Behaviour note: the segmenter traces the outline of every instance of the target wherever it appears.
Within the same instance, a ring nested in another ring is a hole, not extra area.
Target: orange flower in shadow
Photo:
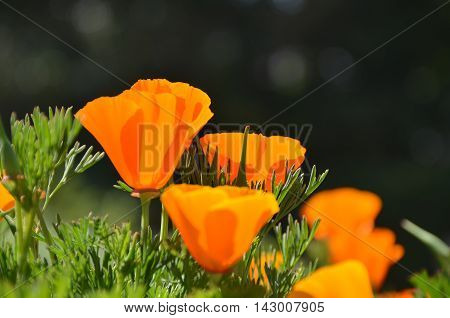
[[[279,208],[275,197],[271,194],[242,187],[222,186],[213,188],[204,186],[180,184],[182,185],[172,185],[161,195],[161,200],[175,226],[177,227],[185,243],[193,258],[207,271],[220,273],[225,272],[241,259],[262,227],[278,212]]]
[[[15,205],[15,200],[5,187],[1,184],[0,185],[0,211],[6,212],[7,211],[11,210]]]
[[[403,256],[404,250],[402,246],[395,243],[395,234],[391,230],[382,228],[374,228],[375,220],[381,209],[382,201],[376,194],[351,188],[340,188],[321,192],[312,196],[305,204],[300,212],[306,216],[309,223],[321,218],[321,223],[316,234],[316,239],[326,239],[328,244],[331,262],[339,262],[352,259],[357,260],[364,264],[369,272],[371,282],[375,289],[379,289],[386,278],[389,268]]]
[[[320,268],[307,277],[299,281],[294,287],[288,297],[293,298],[303,298],[307,297],[320,298],[373,298],[373,293],[371,287],[367,270],[364,265],[357,261],[346,261],[334,265],[326,266]]]
[[[347,233],[342,235],[330,237],[328,241],[331,261],[338,262],[350,259],[360,260],[365,265],[369,272],[370,279],[374,288],[378,290],[382,285],[391,266],[402,258],[404,254],[404,249],[401,245],[395,244],[395,235],[393,231],[383,228],[376,228],[368,234],[355,237]]]
[[[322,191],[314,195],[302,206],[301,213],[306,216],[309,224],[313,224],[315,220],[320,219],[321,223],[316,233],[316,239],[322,239],[327,238],[350,231],[355,234],[368,233],[373,229],[375,220],[381,209],[382,205],[382,201],[377,195],[373,193],[352,188],[339,188],[335,189]]]
[[[87,104],[76,116],[82,124],[100,143],[124,181],[138,192],[143,192],[161,189],[168,181],[172,175],[184,151],[191,143],[193,138],[213,115],[209,107],[211,102],[209,97],[204,92],[185,83],[172,83],[166,80],[140,80],[130,89],[114,97],[101,97]]]
[[[272,174],[275,172],[277,183],[284,181],[286,173],[286,163],[288,168],[294,165],[297,169],[302,164],[305,158],[306,149],[301,145],[299,141],[288,137],[275,136],[267,137],[260,134],[248,134],[246,158],[246,174],[248,182],[265,181],[269,188],[271,184]],[[207,134],[200,139],[201,145],[205,153],[209,146],[208,160],[211,164],[215,155],[216,149],[218,149],[218,163],[221,168],[229,166],[231,180],[234,180],[238,174],[244,140],[244,133],[220,133],[218,134]]]
[[[382,298],[414,298],[414,291],[416,291],[412,288],[408,288],[410,289],[406,289],[398,291],[394,291],[384,292],[380,294],[377,295],[377,297]]]

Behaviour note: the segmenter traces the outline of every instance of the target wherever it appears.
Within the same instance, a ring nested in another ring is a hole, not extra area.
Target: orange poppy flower
[[[0,210],[4,212],[7,211],[11,210],[15,205],[15,200],[5,187],[1,184],[0,185]]]
[[[301,145],[299,141],[288,137],[276,136],[267,137],[260,134],[248,134],[246,158],[246,174],[248,182],[257,181],[266,181],[266,185],[270,188],[273,171],[275,174],[277,183],[284,180],[286,172],[286,163],[289,168],[294,165],[297,169],[302,164],[305,158],[306,149]],[[209,145],[208,159],[211,164],[218,148],[218,163],[220,167],[227,167],[229,163],[230,174],[231,180],[234,180],[238,174],[241,159],[244,137],[244,133],[220,133],[216,134],[207,134],[200,139],[201,146],[205,152]]]
[[[382,206],[382,202],[378,195],[371,192],[358,190],[353,188],[337,188],[337,189],[322,191],[312,196],[302,207],[301,213],[305,215],[311,225],[316,219],[321,219],[320,225],[316,233],[316,238],[321,239],[330,237],[341,234],[346,232],[346,230],[356,234],[368,233],[373,229],[375,219],[380,211]]]
[[[304,279],[300,280],[294,287],[288,297],[293,298],[302,298],[306,297],[323,298],[372,298],[373,295],[367,270],[363,264],[357,261],[346,261],[334,265],[326,266],[320,268]]]
[[[342,235],[337,235],[329,238],[328,242],[331,261],[336,262],[352,259],[361,261],[367,267],[372,284],[377,291],[382,285],[391,266],[396,262],[401,259],[404,253],[404,249],[401,245],[395,244],[395,235],[393,231],[383,228],[376,228],[367,235],[359,235],[357,238],[347,233]]]
[[[161,195],[161,200],[174,224],[178,229],[185,243],[193,258],[207,271],[220,273],[226,271],[241,259],[260,230],[279,210],[278,204],[273,194],[241,187],[221,186],[213,188],[206,186],[180,184],[182,185],[172,185]]]
[[[161,189],[168,181],[172,175],[184,150],[191,144],[193,138],[213,115],[209,108],[211,101],[206,93],[185,83],[172,83],[166,80],[140,80],[130,89],[114,97],[101,97],[89,103],[75,115],[82,124],[100,143],[124,181],[138,192],[143,192]]]
[[[265,270],[265,264],[271,265],[273,267],[278,269],[281,265],[283,262],[283,257],[281,252],[276,252],[275,254],[273,253],[263,253],[260,257],[260,262],[262,273],[263,281],[266,285],[268,283],[268,279]],[[253,259],[249,270],[249,276],[251,280],[257,280],[259,276],[259,272],[260,268]]]

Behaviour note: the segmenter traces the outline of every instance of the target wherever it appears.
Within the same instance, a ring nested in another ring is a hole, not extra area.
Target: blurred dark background
[[[11,5],[125,81],[131,83],[141,78],[162,78],[187,82],[206,91],[213,100],[214,123],[262,123],[442,4],[444,0],[357,1],[313,0],[143,1],[115,1],[93,0],[67,1],[8,1]],[[406,32],[271,122],[282,124],[313,124],[313,132],[306,145],[309,163],[331,171],[322,189],[343,186],[351,186],[374,191],[383,198],[384,208],[376,224],[393,228],[407,251],[402,263],[414,271],[435,266],[432,255],[418,242],[399,227],[401,219],[408,218],[450,242],[450,181],[450,4]],[[15,110],[20,116],[38,106],[74,106],[76,110],[92,99],[104,95],[115,95],[126,88],[123,83],[7,7],[0,2],[0,109],[4,121]],[[63,191],[52,207],[67,220],[90,212],[118,216],[137,207],[137,202],[111,189],[118,177],[108,159],[103,162]],[[396,287],[403,287],[409,274],[397,266],[391,270],[389,282]],[[81,138],[85,143],[96,144],[84,131]],[[138,217],[138,210],[130,218]]]

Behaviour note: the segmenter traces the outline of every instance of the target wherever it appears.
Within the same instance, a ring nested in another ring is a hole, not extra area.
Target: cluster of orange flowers
[[[338,189],[323,191],[312,196],[304,205],[299,213],[305,216],[310,224],[320,218],[321,223],[316,233],[315,239],[326,241],[328,248],[331,264],[320,268],[306,278],[298,282],[294,287],[289,296],[294,298],[305,297],[333,298],[337,297],[356,298],[363,298],[374,297],[373,290],[378,291],[384,282],[389,268],[403,256],[404,252],[403,247],[395,243],[395,233],[387,228],[378,228],[374,226],[375,219],[381,209],[381,199],[374,193],[351,188],[338,188]],[[262,254],[261,263],[272,264],[277,268],[282,264],[282,256],[280,252],[274,255]],[[407,289],[402,291],[376,294],[380,297],[397,297],[406,298],[413,297],[413,290]],[[253,263],[250,274],[253,278],[258,271],[257,265]]]
[[[101,97],[89,103],[75,115],[87,130],[91,132],[100,143],[123,179],[138,194],[158,193],[168,183],[174,172],[184,151],[190,146],[194,137],[213,115],[210,109],[210,99],[204,92],[185,83],[172,83],[166,80],[140,80],[129,89],[114,97]],[[276,199],[272,193],[227,186],[212,188],[207,186],[181,185],[172,185],[164,191],[161,199],[174,224],[178,229],[193,257],[207,270],[213,272],[224,272],[236,263],[248,249],[255,236],[279,209]],[[299,141],[285,137],[267,137],[256,134],[249,134],[247,142],[246,172],[248,182],[269,180],[275,170],[276,180],[283,180],[286,173],[286,162],[299,168],[304,159],[305,151]],[[211,149],[208,160],[212,161],[216,150],[219,149],[218,159],[220,168],[227,166],[233,180],[238,174],[244,137],[242,133],[207,134],[199,140],[202,147]]]
[[[310,293],[317,290],[317,295],[325,297],[334,297],[338,294],[342,297],[373,297],[371,285],[376,292],[381,288],[390,267],[400,259],[404,253],[403,247],[395,243],[395,233],[389,229],[375,227],[375,220],[382,207],[382,201],[376,194],[352,188],[339,188],[320,192],[314,195],[306,202],[301,210],[301,214],[305,215],[308,221],[312,223],[317,219],[321,219],[321,223],[316,233],[316,239],[325,240],[328,246],[330,260],[334,265],[322,268],[317,271],[305,280],[300,282],[293,290],[299,294]],[[412,296],[411,293],[403,293],[402,295]],[[321,290],[328,285],[328,291]]]
[[[204,92],[185,83],[172,83],[166,80],[140,80],[129,89],[114,97],[101,97],[89,103],[75,115],[82,124],[100,143],[124,181],[139,195],[146,194],[158,195],[170,181],[183,153],[191,144],[193,139],[213,115],[210,109],[211,100]],[[267,192],[232,186],[211,187],[185,184],[169,186],[162,194],[161,200],[173,223],[178,229],[193,258],[205,269],[212,272],[225,272],[241,259],[260,230],[279,210],[278,204],[270,189],[273,173],[277,183],[285,179],[286,164],[299,168],[304,160],[306,150],[297,140],[276,136],[268,137],[258,134],[249,134],[247,140],[246,175],[248,182],[266,182]],[[291,296],[343,297],[372,297],[372,288],[379,289],[391,265],[403,256],[403,248],[395,243],[395,236],[391,230],[374,227],[374,221],[381,208],[381,200],[375,194],[348,188],[320,192],[310,199],[301,211],[311,223],[319,217],[322,221],[315,238],[327,240],[333,265],[321,268],[295,286]],[[210,163],[217,155],[219,168],[227,167],[233,180],[238,174],[245,134],[239,133],[206,134],[200,140],[200,145],[207,152]],[[14,200],[4,188],[0,186],[0,209],[5,211],[14,207]]]

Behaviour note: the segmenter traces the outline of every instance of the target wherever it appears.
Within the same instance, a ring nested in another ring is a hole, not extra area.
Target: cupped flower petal
[[[245,253],[260,230],[279,210],[278,204],[273,194],[239,187],[226,186],[214,187],[180,184],[182,185],[172,185],[161,195],[161,200],[175,226],[176,226],[193,258],[206,270],[219,273],[228,271]]]
[[[184,83],[172,83],[166,80],[140,80],[130,89],[114,97],[101,97],[89,103],[75,115],[82,124],[100,143],[124,181],[138,192],[142,192],[161,189],[168,181],[172,175],[184,151],[191,143],[194,137],[213,115],[209,107],[211,102],[207,94],[196,88]]]
[[[373,229],[375,220],[381,209],[382,203],[380,197],[373,193],[368,191],[364,191],[353,188],[339,188],[335,189],[322,191],[312,196],[302,207],[301,214],[305,215],[310,225],[316,220],[320,218],[321,222],[316,234],[316,238],[321,239],[341,234],[347,231],[357,234],[369,233]]]
[[[8,191],[1,183],[0,186],[0,210],[5,212],[11,210],[15,205],[15,200],[11,194]]]
[[[321,298],[373,298],[373,293],[371,287],[368,273],[366,267],[361,263],[357,261],[346,261],[337,264],[326,266],[320,268],[304,279],[300,280],[294,287],[289,296],[292,298],[302,298],[306,297]]]
[[[373,287],[378,290],[382,285],[391,266],[402,258],[404,254],[404,248],[400,245],[395,243],[396,238],[394,232],[385,228],[375,228],[373,231],[365,235],[354,236],[349,234],[330,237],[328,241],[331,261],[338,262],[351,259],[357,260],[363,263],[368,270]]]
[[[275,174],[277,183],[284,181],[286,173],[286,167],[293,167],[298,168],[304,162],[306,150],[298,140],[287,137],[277,136],[273,136],[267,137],[260,134],[248,134],[246,157],[246,174],[248,182],[265,181],[267,186],[270,187],[273,172]],[[200,139],[201,145],[205,153],[209,146],[208,159],[211,164],[215,155],[216,150],[218,150],[218,163],[220,167],[229,167],[231,180],[234,180],[238,175],[245,135],[242,133],[220,133],[216,134],[207,134]]]

